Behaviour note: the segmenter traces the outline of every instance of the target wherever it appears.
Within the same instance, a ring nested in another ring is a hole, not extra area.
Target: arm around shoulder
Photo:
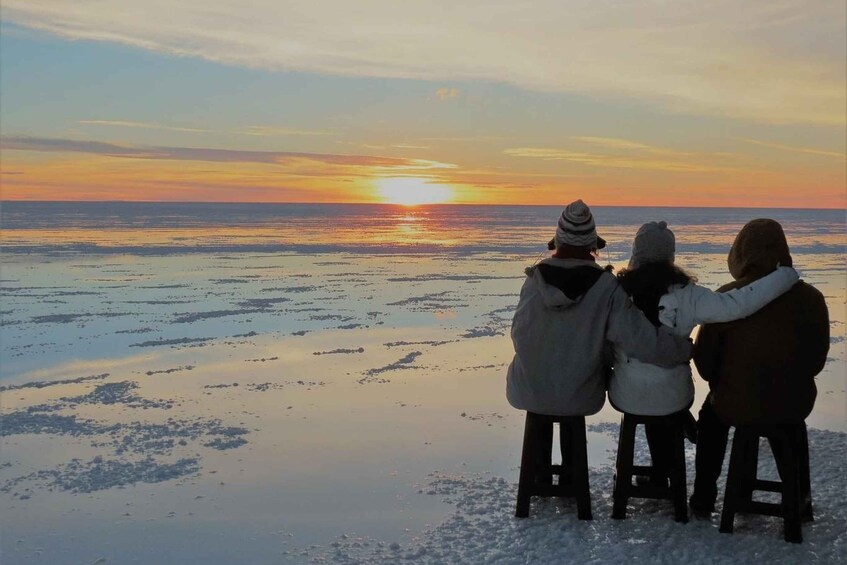
[[[691,311],[693,325],[707,323],[726,322],[748,317],[786,292],[799,281],[799,275],[792,267],[778,267],[774,272],[743,287],[733,289],[727,292],[715,292],[695,284],[691,290],[691,301],[689,307]]]

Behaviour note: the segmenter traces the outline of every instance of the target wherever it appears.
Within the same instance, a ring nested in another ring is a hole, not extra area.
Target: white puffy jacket
[[[772,273],[746,286],[723,293],[717,293],[693,283],[672,286],[667,294],[662,297],[659,304],[659,320],[679,336],[688,336],[698,324],[726,322],[744,318],[754,313],[790,289],[800,278],[792,267],[780,267]],[[609,398],[614,407],[620,411],[640,415],[667,415],[688,407],[694,399],[694,387],[689,363],[668,367],[661,367],[643,362],[631,357],[621,347],[615,347],[614,369],[609,384]]]
[[[614,344],[629,354],[651,362],[675,366],[690,359],[691,345],[687,340],[676,336],[667,328],[657,328],[635,307],[614,276],[590,260],[549,258],[526,270],[527,274],[510,331],[516,354],[507,371],[507,399],[513,407],[542,414],[557,415],[589,415],[598,412],[605,402],[606,374],[605,368],[610,360],[604,353]]]

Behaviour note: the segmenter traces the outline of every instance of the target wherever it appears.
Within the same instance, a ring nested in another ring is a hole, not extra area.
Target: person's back
[[[705,325],[699,333],[694,359],[700,375],[709,382],[710,392],[700,411],[696,460],[696,478],[690,504],[693,512],[706,514],[713,511],[730,425],[766,425],[804,420],[813,409],[816,393],[814,378],[823,368],[829,348],[829,320],[827,306],[821,293],[809,284],[799,281],[786,293],[746,319],[727,323]],[[776,265],[793,265],[787,242],[780,224],[772,220],[760,219],[749,222],[739,233],[728,256],[728,266],[735,281],[720,290],[729,291],[760,279],[775,269]]]
[[[686,336],[699,324],[737,320],[750,315],[791,288],[799,278],[795,270],[789,267],[781,267],[749,285],[739,285],[737,290],[717,293],[698,285],[694,277],[675,265],[675,236],[664,221],[646,223],[639,229],[633,242],[631,257],[627,267],[619,272],[618,279],[637,307],[657,326],[661,324],[677,335]],[[686,414],[694,399],[694,387],[690,365],[686,362],[673,367],[661,367],[630,358],[621,348],[616,347],[614,369],[609,385],[609,398],[616,409],[626,413],[655,416],[672,414],[684,410]]]
[[[581,200],[567,207],[559,221],[555,241],[556,255],[528,269],[513,321],[511,334],[516,354],[507,372],[507,399],[514,408],[547,415],[588,415],[598,412],[605,402],[606,374],[609,360],[605,354],[610,343],[616,344],[633,356],[649,362],[672,365],[688,362],[691,346],[685,338],[675,336],[665,328],[655,328],[632,303],[613,275],[597,265],[592,254],[605,243],[597,236],[591,212]]]
[[[551,258],[527,270],[527,277],[513,321],[511,333],[516,355],[508,369],[507,398],[513,407],[543,414],[560,415],[588,415],[598,412],[605,402],[604,353],[606,328],[613,294],[620,289],[614,276],[590,260]]]
[[[701,375],[709,380],[714,411],[724,422],[731,425],[762,424],[803,420],[811,413],[817,393],[814,378],[824,367],[829,346],[829,328],[828,311],[823,295],[811,285],[801,281],[794,285],[788,292],[748,318],[734,322],[705,326],[698,339],[695,362]],[[719,289],[724,291],[743,286],[742,282],[736,281]]]

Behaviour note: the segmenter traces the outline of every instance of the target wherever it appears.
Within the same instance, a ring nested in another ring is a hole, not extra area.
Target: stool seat
[[[661,416],[646,416],[624,413],[621,418],[614,484],[612,519],[625,519],[628,498],[645,498],[669,500],[673,502],[676,522],[688,523],[687,496],[683,423],[675,415]],[[642,466],[634,465],[634,454],[635,436],[638,425],[664,426],[671,437],[671,451],[669,459],[669,468],[661,471],[653,466]],[[646,476],[652,478],[647,484],[633,484],[632,479],[634,477]]]
[[[801,521],[813,521],[813,513],[811,496],[807,431],[805,422],[791,422],[767,427],[739,426],[735,428],[724,497],[724,503],[721,518],[720,533],[732,533],[734,529],[734,518],[736,513],[746,513],[782,517],[784,524],[784,539],[789,542],[802,543]],[[757,476],[759,441],[763,437],[768,439],[782,481],[759,480]],[[754,491],[772,492],[781,494],[781,503],[769,503],[752,500]]]
[[[578,518],[584,520],[592,520],[588,474],[585,420],[584,416],[559,416],[543,415],[527,411],[526,417],[516,509],[515,516],[520,518],[529,516],[531,496],[576,498]],[[552,447],[554,422],[559,424],[559,434],[562,457],[562,465],[552,465]],[[558,477],[557,481],[552,480],[554,475]]]

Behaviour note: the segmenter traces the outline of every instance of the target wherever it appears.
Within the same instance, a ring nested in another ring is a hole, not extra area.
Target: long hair
[[[654,262],[642,265],[634,269],[621,269],[617,275],[618,280],[624,289],[631,297],[634,303],[656,327],[661,325],[658,315],[659,299],[668,292],[670,286],[678,284],[685,285],[691,282],[696,282],[696,278],[679,267],[671,263],[663,262]]]

